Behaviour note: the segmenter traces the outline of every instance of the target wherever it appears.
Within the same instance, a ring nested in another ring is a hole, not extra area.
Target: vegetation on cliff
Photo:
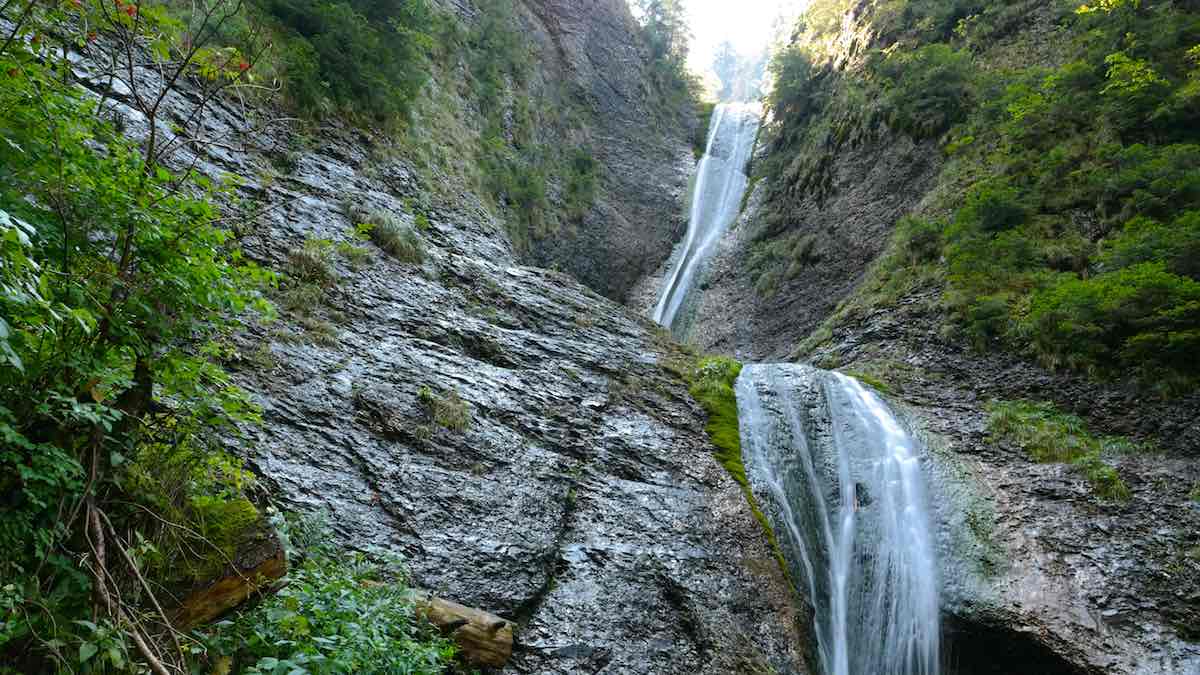
[[[1079,468],[1096,493],[1106,499],[1121,501],[1129,499],[1131,493],[1115,469],[1104,461],[1104,455],[1133,452],[1145,452],[1146,448],[1123,437],[1101,436],[1091,433],[1082,419],[1077,416],[1060,412],[1051,404],[1026,401],[994,401],[989,406],[988,428],[995,440],[1006,440],[1017,444],[1036,461],[1069,463]]]
[[[1167,396],[1193,390],[1200,381],[1200,366],[1192,356],[1200,346],[1200,272],[1195,265],[1200,236],[1200,15],[1179,2],[1113,0],[1080,7],[1077,3],[926,2],[895,0],[865,4],[854,22],[867,52],[839,70],[833,63],[848,1],[816,1],[799,28],[800,38],[773,60],[777,84],[769,102],[777,119],[764,172],[773,177],[768,218],[758,235],[768,241],[793,227],[788,204],[803,194],[827,194],[834,153],[892,132],[940,145],[946,160],[932,204],[897,228],[897,239],[873,276],[877,293],[892,284],[940,282],[955,331],[981,349],[1004,348],[1028,352],[1050,367],[1074,369],[1102,378],[1133,378]],[[1053,24],[1056,33],[1049,51],[1022,33],[1039,20]],[[990,50],[999,42],[1013,43],[1003,61]]]
[[[51,3],[15,0],[0,4],[6,27],[0,38],[0,432],[0,672],[179,672],[215,653],[206,636],[182,632],[173,612],[176,599],[231,568],[247,536],[261,536],[265,522],[248,496],[255,479],[225,447],[260,415],[246,393],[233,384],[223,365],[240,357],[228,337],[247,321],[270,320],[275,310],[264,298],[281,276],[251,263],[240,251],[240,238],[254,229],[235,193],[239,177],[214,179],[174,160],[180,144],[203,145],[202,127],[210,102],[235,90],[249,94],[266,49],[250,38],[242,49],[230,45],[225,30],[245,19],[241,4],[221,0],[180,8],[161,4],[113,2]],[[255,638],[305,637],[292,643],[312,665],[324,650],[331,664],[340,664],[339,640],[420,664],[426,673],[441,669],[452,650],[411,622],[396,630],[411,607],[397,601],[394,589],[346,594],[366,574],[363,561],[327,562],[312,559],[299,568],[288,591],[273,603],[287,611],[269,619],[275,633],[254,630]],[[291,255],[292,289],[317,289],[332,283],[330,243],[312,239]],[[343,619],[373,611],[379,620],[352,637]],[[237,648],[252,655],[286,660],[275,642]],[[137,143],[126,138],[126,124],[143,123]],[[376,657],[357,651],[359,664]]]
[[[727,357],[701,357],[683,371],[689,385],[689,393],[705,410],[707,417],[705,431],[717,449],[716,458],[739,485],[750,507],[752,513],[763,529],[783,573],[790,578],[790,573],[772,528],[754,495],[747,476],[741,449],[738,410],[735,389],[735,383],[742,369],[742,363]]]

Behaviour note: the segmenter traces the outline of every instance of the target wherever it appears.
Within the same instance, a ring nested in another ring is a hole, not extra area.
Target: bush
[[[1021,203],[1020,196],[1016,189],[1004,184],[993,184],[985,183],[976,186],[967,193],[965,204],[956,214],[955,221],[959,228],[977,228],[983,232],[993,234],[1012,229],[1024,223],[1028,215]]]
[[[432,389],[424,385],[418,392],[418,401],[424,406],[426,413],[431,421],[448,430],[458,432],[464,432],[469,429],[472,421],[472,410],[470,405],[460,397],[457,391],[452,390],[443,395],[435,394]]]
[[[926,138],[938,135],[964,119],[970,105],[972,74],[971,55],[965,51],[957,51],[945,44],[934,44],[922,47],[913,52],[898,51],[882,61],[878,71],[887,84],[886,97],[891,110],[893,126],[918,138]]]
[[[452,669],[456,651],[454,645],[435,631],[421,616],[416,598],[406,586],[404,572],[395,558],[377,562],[360,553],[339,555],[326,546],[313,551],[289,571],[286,585],[255,608],[218,624],[209,637],[209,657],[213,661],[222,656],[233,658],[234,671],[250,675],[299,672],[325,674],[363,672],[439,675]]]
[[[1200,282],[1173,274],[1161,263],[1140,263],[1130,267],[1084,279],[1066,275],[1049,288],[1034,294],[1024,326],[1031,336],[1040,356],[1050,365],[1066,365],[1103,375],[1132,374],[1167,390],[1186,389],[1200,378],[1200,365],[1195,358],[1200,349]]]
[[[1200,281],[1200,211],[1188,211],[1180,216],[1168,226],[1148,218],[1140,217],[1129,222],[1119,233],[1105,241],[1102,252],[1098,259],[1104,269],[1116,269],[1128,267],[1141,263],[1159,262],[1171,273]]]
[[[938,260],[941,254],[942,244],[942,231],[944,226],[940,223],[910,216],[906,216],[897,223],[894,236],[900,250],[904,252],[907,264],[913,266],[934,262]]]
[[[221,366],[237,353],[223,338],[253,311],[272,313],[261,292],[277,278],[246,261],[231,230],[249,227],[218,207],[231,202],[234,190],[167,160],[162,137],[129,140],[97,107],[66,55],[88,44],[90,76],[105,80],[125,72],[162,71],[163,79],[131,78],[127,100],[152,130],[168,124],[202,153],[206,144],[194,121],[208,118],[206,103],[226,85],[243,81],[250,66],[236,50],[214,50],[204,27],[188,34],[190,50],[178,41],[181,29],[158,5],[9,3],[4,8],[6,38],[0,46],[0,273],[0,580],[0,669],[10,672],[142,672],[153,651],[146,644],[175,630],[154,613],[154,596],[209,569],[213,556],[227,553],[236,531],[256,516],[243,494],[250,478],[223,449],[240,438],[238,430],[258,420],[258,411]],[[170,647],[155,650],[168,669],[183,672],[182,657]],[[184,108],[173,108],[170,121],[154,102],[177,96]],[[218,18],[235,5],[205,3]],[[88,29],[112,25],[114,29],[91,41]],[[189,96],[181,98],[173,83],[190,80]]]
[[[398,115],[405,116],[428,76],[428,64],[425,55],[433,46],[433,33],[437,32],[438,20],[431,6],[424,0],[321,2],[317,0],[261,0],[265,12],[277,21],[287,34],[281,45],[285,90],[295,105],[309,114],[325,113],[332,107],[365,113],[381,121]]]
[[[303,284],[310,284],[322,287],[335,285],[338,281],[338,275],[333,266],[333,258],[334,244],[329,240],[308,237],[300,247],[294,248],[288,254],[289,276]]]

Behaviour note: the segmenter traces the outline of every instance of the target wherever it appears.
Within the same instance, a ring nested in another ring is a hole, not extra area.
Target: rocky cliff
[[[541,134],[540,142],[552,145],[563,142],[551,134],[561,134],[587,146],[603,167],[597,201],[576,224],[534,243],[531,259],[538,264],[560,268],[605,296],[624,303],[630,287],[660,264],[686,227],[682,203],[694,162],[689,139],[695,122],[690,99],[669,95],[655,83],[637,27],[624,0],[582,3],[565,0],[527,0],[525,22],[538,57],[533,93],[559,107],[582,109],[583,127]]]
[[[690,398],[682,375],[695,359],[654,326],[563,273],[522,266],[503,225],[473,192],[434,185],[385,139],[331,121],[318,126],[306,148],[289,152],[285,171],[275,167],[296,131],[285,123],[260,124],[234,99],[214,100],[206,114],[205,131],[224,142],[189,147],[171,160],[217,179],[236,174],[241,205],[261,214],[243,242],[247,256],[292,278],[276,296],[279,319],[245,327],[227,361],[237,380],[263,409],[263,422],[237,445],[276,502],[288,510],[326,513],[338,540],[350,549],[380,548],[403,555],[415,585],[456,601],[491,611],[517,624],[517,646],[508,673],[640,672],[805,672],[803,630],[789,583],[738,485],[714,459],[701,408]],[[578,3],[528,2],[521,13],[543,58],[535,76],[546,92],[566,82],[597,127],[577,131],[595,142],[606,189],[576,236],[542,252],[610,295],[670,247],[646,244],[670,237],[679,185],[686,181],[674,121],[654,121],[635,26],[624,3],[614,0],[581,9]],[[404,261],[354,237],[362,213],[412,229],[419,241]],[[124,102],[128,93],[94,80],[89,84],[116,101],[128,135],[146,135],[146,121]],[[188,111],[187,88],[166,98],[164,110]],[[303,264],[321,267],[322,284],[300,284]],[[461,3],[456,8],[468,22],[476,9]]]
[[[893,276],[885,283],[877,271],[898,220],[909,214],[941,215],[963,206],[964,163],[953,156],[956,133],[925,135],[902,127],[896,114],[872,116],[872,103],[856,98],[856,74],[866,67],[874,48],[897,54],[923,42],[905,21],[921,9],[897,10],[891,15],[908,33],[882,28],[885,12],[907,3],[823,3],[818,9],[839,9],[825,43],[805,47],[828,58],[813,65],[811,110],[769,120],[754,166],[759,180],[735,229],[726,236],[710,266],[690,338],[703,348],[751,360],[798,359],[860,375],[906,409],[934,449],[928,469],[940,503],[946,627],[956,672],[1188,673],[1200,668],[1200,649],[1193,641],[1198,597],[1200,511],[1190,491],[1200,478],[1200,428],[1195,424],[1200,398],[1193,390],[1164,398],[1130,382],[1055,370],[1016,350],[972,343],[959,332],[945,300],[948,283],[944,274]],[[1081,468],[1033,461],[1026,446],[995,432],[994,403],[998,400],[1046,401],[1077,416],[1095,432],[1143,440],[1152,451],[1103,453],[1103,460],[1129,488],[1127,500],[1099,497]],[[973,6],[962,14],[968,37],[974,20],[995,22],[987,42],[967,45],[974,73],[1009,73],[1031,67],[1050,69],[1080,56],[1065,49],[1072,12],[1050,1],[991,6],[987,3],[944,3]]]

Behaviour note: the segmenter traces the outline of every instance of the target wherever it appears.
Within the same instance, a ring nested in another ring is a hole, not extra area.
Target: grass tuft
[[[426,252],[424,242],[414,229],[391,214],[381,211],[374,211],[367,215],[366,223],[369,227],[369,238],[384,251],[401,262],[419,265],[424,261]]]
[[[1059,411],[1052,404],[1027,401],[997,401],[988,406],[988,428],[994,439],[1011,441],[1019,445],[1037,462],[1050,463],[1058,462],[1072,464],[1080,469],[1099,497],[1115,501],[1127,501],[1132,495],[1116,470],[1101,458],[1106,454],[1152,451],[1152,448],[1123,437],[1092,435],[1080,417]]]

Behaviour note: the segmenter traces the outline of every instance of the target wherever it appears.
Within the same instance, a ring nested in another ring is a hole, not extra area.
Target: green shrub
[[[590,151],[583,149],[576,149],[571,158],[564,194],[565,208],[568,216],[574,219],[582,218],[590,210],[596,199],[600,166]]]
[[[1154,381],[1168,393],[1174,390],[1185,390],[1200,378],[1200,366],[1194,358],[1200,348],[1200,281],[1170,273],[1161,262],[1143,263],[1085,279],[1066,274],[1047,289],[1034,293],[1023,327],[1031,337],[1039,355],[1051,366],[1063,365],[1104,375],[1133,374],[1148,382]]]
[[[138,20],[97,4],[5,4],[6,37],[0,44],[0,269],[0,577],[0,668],[31,672],[140,672],[147,669],[136,641],[172,633],[153,612],[152,594],[161,595],[217,549],[226,554],[228,540],[254,509],[242,496],[249,477],[224,449],[241,438],[237,431],[258,421],[258,410],[222,367],[237,354],[223,336],[271,309],[261,295],[277,278],[247,261],[232,230],[244,232],[250,225],[219,205],[233,202],[233,180],[222,186],[184,166],[164,165],[161,136],[133,142],[100,110],[66,55],[88,44],[90,78],[120,77],[119,72],[180,72],[161,89],[139,77],[127,83],[129,101],[153,129],[169,125],[182,137],[191,137],[206,112],[198,99],[217,93],[214,82],[245,81],[237,51],[214,51],[203,27],[188,34],[190,50],[179,40],[182,29],[157,3],[126,5]],[[179,95],[173,84],[187,79],[190,93],[168,117],[146,101]],[[171,671],[182,670],[181,657],[167,645],[156,650]],[[92,41],[87,32],[107,24],[115,28]]]
[[[456,652],[453,643],[441,635],[422,618],[418,598],[407,588],[405,576],[398,561],[390,558],[378,563],[361,553],[339,554],[327,546],[313,551],[289,571],[286,585],[253,609],[218,624],[208,635],[209,659],[214,662],[222,656],[233,659],[234,672],[262,674],[301,672],[321,674],[364,672],[438,675],[452,670]]]
[[[372,258],[371,252],[368,248],[345,242],[339,242],[336,247],[338,254],[349,263],[352,268],[356,269],[360,269],[369,264]]]
[[[933,137],[947,130],[952,125],[964,119],[970,107],[972,75],[972,64],[969,52],[955,50],[947,44],[931,44],[912,52],[899,51],[884,59],[879,66],[879,73],[888,84],[885,97],[892,111],[892,122],[895,127],[919,138]]]
[[[899,250],[903,252],[906,263],[910,266],[915,266],[935,262],[940,258],[942,247],[942,231],[945,227],[940,223],[910,216],[906,216],[897,223],[894,235]]]
[[[994,439],[1008,440],[1022,447],[1035,461],[1070,463],[1080,468],[1098,496],[1117,501],[1126,501],[1131,495],[1115,469],[1103,461],[1102,455],[1117,452],[1145,452],[1151,449],[1121,437],[1099,437],[1089,433],[1083,420],[1076,416],[1060,412],[1051,404],[1026,401],[999,401],[989,404],[988,429]]]
[[[431,6],[424,0],[321,2],[317,0],[259,0],[264,11],[282,27],[281,52],[285,91],[296,107],[313,115],[339,108],[365,113],[379,120],[405,115],[428,77],[427,52],[434,47],[432,34],[437,32],[439,20]]]
[[[959,332],[980,348],[1006,348],[1033,354],[1050,366],[1074,368],[1102,378],[1134,378],[1168,396],[1192,390],[1200,379],[1197,367],[1183,354],[1195,348],[1199,323],[1192,282],[1200,280],[1200,105],[1200,13],[1176,3],[1103,3],[1078,11],[1060,10],[1063,64],[1055,66],[984,63],[964,45],[988,56],[997,34],[1026,39],[1014,29],[1034,13],[1031,2],[1002,4],[979,1],[890,0],[866,5],[856,18],[876,31],[876,50],[865,53],[860,67],[830,70],[847,2],[819,0],[796,28],[799,38],[772,60],[777,85],[769,101],[777,123],[767,128],[769,155],[762,164],[773,179],[766,192],[768,214],[759,233],[751,268],[760,293],[774,292],[784,277],[772,264],[753,264],[784,257],[767,238],[786,241],[800,198],[825,198],[834,157],[844,143],[870,142],[881,111],[892,126],[921,139],[948,130],[947,161],[930,211],[955,213],[944,228],[910,222],[899,223],[893,242],[850,307],[863,307],[940,275],[926,267],[945,269],[946,301]]]
[[[1143,217],[1136,218],[1128,223],[1114,236],[1106,240],[1098,260],[1105,270],[1129,267],[1141,263],[1161,263],[1170,273],[1200,281],[1200,211],[1193,210],[1183,213],[1168,226],[1151,219]]]
[[[380,211],[374,211],[367,216],[367,223],[370,227],[369,233],[370,239],[384,251],[402,262],[419,265],[425,261],[425,247],[424,242],[411,226],[403,223],[393,215]]]
[[[1022,206],[1020,196],[1016,189],[1004,184],[985,184],[976,186],[968,192],[964,206],[956,213],[955,222],[957,228],[976,228],[986,233],[993,234],[1012,229],[1024,223],[1028,216],[1026,209]]]

